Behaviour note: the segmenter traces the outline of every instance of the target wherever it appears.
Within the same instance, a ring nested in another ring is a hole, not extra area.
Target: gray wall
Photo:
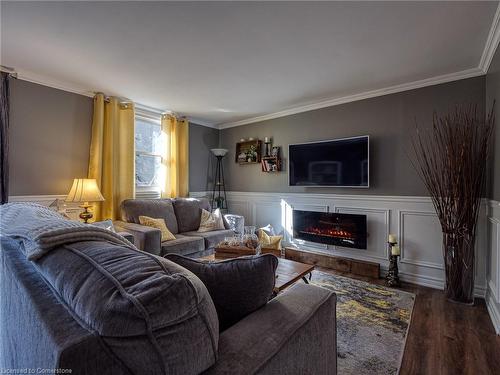
[[[490,195],[489,197],[500,202],[500,50],[497,49],[486,76],[486,108],[489,110],[494,100],[497,100],[495,107],[496,129],[494,136],[492,157],[491,162]]]
[[[9,145],[10,170],[9,195],[51,195],[68,194],[73,178],[87,176],[91,131],[92,109],[92,98],[55,89],[21,80],[11,79],[11,98]]]
[[[483,76],[354,102],[247,125],[221,130],[221,146],[231,151],[225,160],[227,173],[226,185],[229,191],[286,192],[361,194],[422,196],[429,195],[413,168],[408,157],[410,150],[410,136],[415,130],[415,119],[421,127],[431,125],[433,111],[445,112],[453,108],[454,104],[469,103],[478,104],[480,110],[484,112],[485,94],[485,80]],[[370,135],[370,189],[348,188],[320,188],[288,187],[286,167],[287,144],[354,136]],[[285,171],[277,174],[269,174],[261,172],[260,165],[238,165],[234,160],[236,143],[241,138],[255,137],[261,139],[271,135],[275,146],[281,146],[285,160]]]
[[[211,154],[210,149],[218,147],[219,139],[219,130],[191,123],[189,130],[190,137],[189,144],[190,155],[189,168],[189,187],[191,192],[202,191],[206,191],[212,188],[213,169],[214,167],[215,157]]]
[[[64,195],[69,191],[73,178],[87,176],[93,107],[92,98],[20,80],[11,79],[10,142],[10,172],[9,195]],[[209,150],[219,145],[219,130],[190,123],[190,191],[204,191],[212,187],[207,184],[211,178],[214,159]]]
[[[319,192],[354,194],[409,195],[428,195],[410,164],[408,157],[410,134],[414,129],[414,118],[422,125],[430,125],[433,110],[446,111],[455,104],[473,102],[481,105],[480,109],[484,111],[484,103],[500,91],[500,61],[497,53],[486,79],[479,77],[341,105],[234,128],[225,129],[221,131],[194,124],[190,125],[190,191],[210,191],[215,159],[209,150],[220,145],[231,150],[225,159],[226,189],[236,191]],[[19,80],[11,80],[10,175],[10,195],[29,195],[66,194],[73,178],[86,176],[91,133],[92,99],[87,97]],[[337,138],[365,134],[371,135],[371,187],[367,189],[315,188],[291,188],[287,186],[287,173],[263,174],[258,165],[240,166],[234,162],[235,144],[240,138],[273,136],[274,145],[281,146],[286,160],[287,144],[292,143]],[[500,173],[494,173],[493,198],[500,200]],[[500,130],[496,134],[495,164],[497,171],[500,165]],[[488,83],[488,99],[485,98],[485,79]]]

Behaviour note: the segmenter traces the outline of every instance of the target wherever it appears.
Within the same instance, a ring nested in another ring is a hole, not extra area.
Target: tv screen
[[[369,187],[369,136],[360,136],[333,140],[289,145],[289,186],[321,186],[352,187]]]

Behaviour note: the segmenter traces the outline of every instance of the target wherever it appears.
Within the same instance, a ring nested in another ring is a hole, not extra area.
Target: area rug
[[[398,374],[403,354],[415,298],[414,294],[345,277],[314,271],[311,283],[334,291],[337,296],[337,369],[339,375],[360,375],[364,374],[379,375],[387,375]]]

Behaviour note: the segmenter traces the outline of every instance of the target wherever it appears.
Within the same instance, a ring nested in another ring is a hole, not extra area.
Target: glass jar
[[[245,226],[244,229],[244,233],[242,237],[242,241],[244,246],[248,248],[255,249],[255,254],[260,254],[261,247],[259,242],[258,237],[255,232],[256,227],[254,226]]]

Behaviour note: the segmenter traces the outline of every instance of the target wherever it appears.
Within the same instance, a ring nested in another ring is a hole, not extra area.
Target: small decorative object
[[[256,227],[254,226],[245,226],[244,229],[244,233],[242,237],[242,241],[243,245],[244,246],[248,248],[256,249],[256,254],[260,254],[260,243],[258,237],[255,232]]]
[[[253,137],[249,137],[248,141],[254,141],[254,138]]]
[[[473,105],[465,107],[457,106],[453,112],[441,117],[434,113],[433,126],[423,130],[417,128],[413,141],[414,156],[412,162],[427,188],[431,197],[439,219],[443,233],[443,249],[445,269],[445,295],[449,300],[466,304],[474,304],[474,268],[476,227],[485,183],[488,156],[491,145],[491,139],[494,128],[494,109],[486,116]]]
[[[386,276],[386,282],[388,286],[397,287],[401,286],[398,274],[398,256],[400,256],[400,249],[398,245],[397,247],[396,236],[391,234],[390,233],[388,242],[389,248],[389,257],[390,263],[388,272]]]
[[[240,142],[244,142],[247,140],[245,138],[241,138],[240,141]]]
[[[272,146],[271,156],[280,158],[280,146],[274,146],[273,148]]]
[[[252,162],[256,162],[257,160],[257,150],[256,145],[251,145],[249,150],[246,152],[247,162],[251,163]]]
[[[247,157],[246,153],[242,151],[238,156],[238,162],[241,163],[245,163],[247,159]]]
[[[224,199],[225,201],[224,197],[220,196],[219,196],[214,199],[214,200],[216,204],[216,208],[222,209],[224,205]]]
[[[104,201],[104,198],[98,188],[97,183],[95,179],[88,179],[78,178],[73,180],[73,184],[70,191],[67,196],[66,202],[83,202],[80,206],[85,210],[80,213],[79,217],[87,224],[89,219],[93,218],[93,214],[88,210],[92,205],[88,202],[95,202]]]
[[[225,237],[216,247],[216,255],[223,258],[226,257],[230,257],[246,255],[255,255],[261,253],[261,246],[259,242],[258,237],[255,233],[255,226],[244,226],[244,234],[229,237]]]
[[[264,141],[265,145],[265,155],[266,157],[270,156],[270,149],[271,141],[269,137],[265,137]]]
[[[222,161],[223,157],[227,154],[228,150],[226,149],[214,148],[216,149],[211,149],[211,151],[217,159],[216,168],[214,179],[213,191],[212,195],[211,206],[212,210],[217,209],[217,208],[222,210],[228,208],[227,205],[226,193],[224,180],[223,165]]]

